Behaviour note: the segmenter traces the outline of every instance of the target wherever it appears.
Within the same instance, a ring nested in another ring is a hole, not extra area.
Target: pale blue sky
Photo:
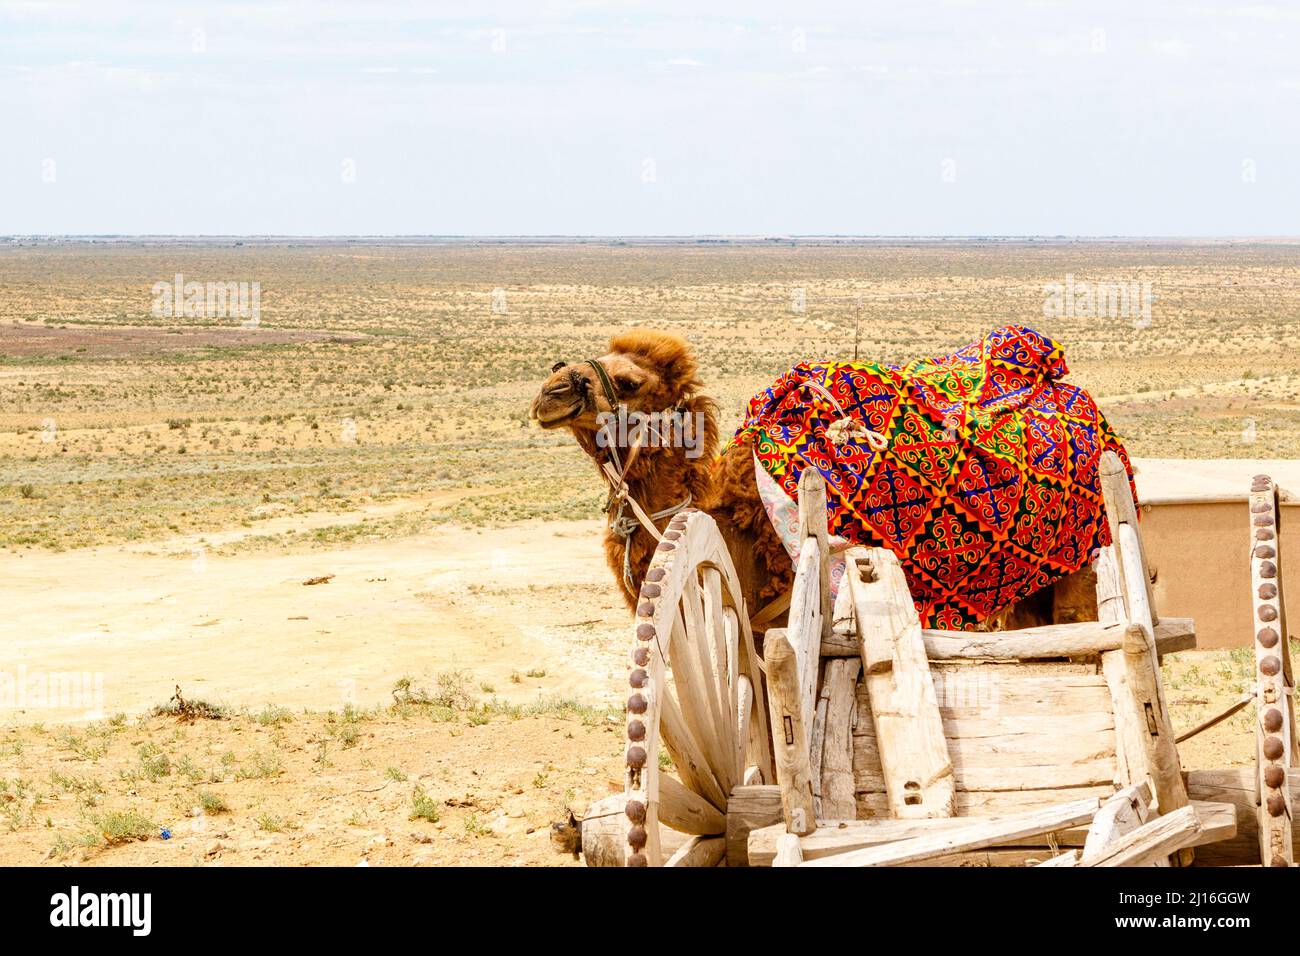
[[[0,233],[499,234],[1271,235],[1300,233],[1300,5],[1210,2],[773,2],[731,0],[686,2],[219,2],[215,0],[0,0]]]

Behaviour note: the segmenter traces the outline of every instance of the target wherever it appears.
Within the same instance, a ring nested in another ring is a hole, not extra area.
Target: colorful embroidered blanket
[[[966,629],[1089,562],[1096,549],[1109,543],[1098,474],[1101,453],[1113,449],[1132,472],[1124,449],[1088,393],[1061,380],[1068,372],[1060,344],[1027,327],[1007,326],[949,355],[894,366],[862,362],[800,363],[749,402],[748,416],[727,447],[749,446],[762,467],[788,497],[795,498],[803,468],[814,465],[827,480],[829,530],[859,545],[890,547],[902,564],[924,627]],[[829,428],[845,416],[860,424]]]

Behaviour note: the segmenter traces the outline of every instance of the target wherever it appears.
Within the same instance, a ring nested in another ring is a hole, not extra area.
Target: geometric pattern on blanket
[[[1110,543],[1099,480],[1099,460],[1106,450],[1116,451],[1133,478],[1128,455],[1088,392],[1062,381],[1068,373],[1062,346],[1031,328],[1007,325],[950,354],[893,365],[865,362],[801,362],[750,401],[746,418],[726,447],[746,446],[784,492],[797,500],[798,479],[806,467],[817,467],[827,482],[829,531],[858,545],[887,547],[899,558],[924,627],[970,630],[991,615],[1091,562],[1097,549]],[[845,415],[888,443],[878,451],[860,430],[826,430]]]

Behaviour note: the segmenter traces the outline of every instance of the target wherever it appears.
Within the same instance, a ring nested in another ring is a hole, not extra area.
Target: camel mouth
[[[541,428],[548,429],[562,427],[578,417],[584,411],[585,403],[580,401],[575,404],[569,409],[557,415],[545,418],[535,416]]]

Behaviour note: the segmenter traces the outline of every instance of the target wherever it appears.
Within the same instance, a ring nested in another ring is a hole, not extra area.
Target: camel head
[[[556,363],[531,405],[530,416],[546,429],[568,427],[585,447],[594,444],[594,436],[621,404],[627,412],[648,416],[674,409],[691,410],[708,401],[699,396],[698,366],[689,346],[680,337],[664,332],[636,329],[613,337],[607,353],[589,361]]]

